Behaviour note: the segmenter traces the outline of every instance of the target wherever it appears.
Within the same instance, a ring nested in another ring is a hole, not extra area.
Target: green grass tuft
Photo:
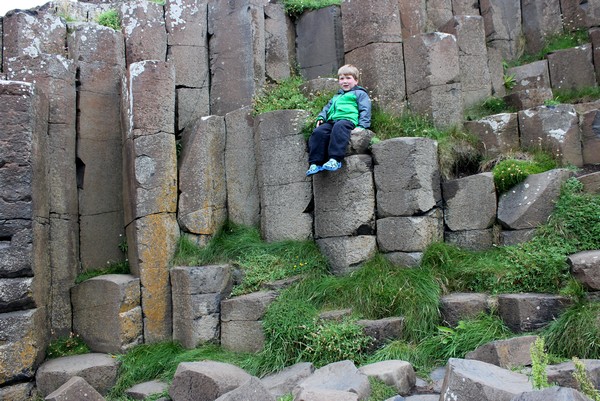
[[[470,121],[478,120],[486,116],[504,113],[512,113],[518,111],[513,107],[508,106],[506,102],[503,98],[491,97],[486,99],[479,103],[475,104],[471,106],[465,110],[464,115],[465,120]]]
[[[589,36],[587,30],[582,29],[570,32],[564,32],[559,34],[551,35],[545,38],[546,43],[543,49],[537,53],[533,54],[525,54],[518,59],[514,61],[507,63],[508,68],[523,65],[544,59],[549,54],[556,51],[575,47],[589,42]]]
[[[78,275],[75,280],[75,284],[78,284],[86,280],[99,276],[109,274],[130,274],[130,267],[128,261],[110,263],[107,267],[100,269],[93,270],[89,270]]]
[[[558,167],[556,161],[546,154],[542,152],[535,152],[533,155],[533,160],[525,160],[511,159],[503,160],[497,163],[492,170],[495,185],[498,192],[502,193],[506,192],[516,185],[525,180],[529,175],[541,173]]]
[[[306,11],[311,10],[315,10],[326,7],[332,5],[340,5],[341,0],[282,0],[283,5],[286,12],[290,15],[299,15]]]
[[[47,348],[46,353],[47,359],[51,359],[61,357],[73,355],[85,354],[90,352],[90,349],[79,335],[72,333],[67,337],[59,338],[50,342]]]
[[[111,28],[114,30],[119,31],[121,28],[121,22],[119,14],[116,10],[111,9],[104,12],[97,16],[97,20],[98,24]]]
[[[553,90],[556,99],[558,99],[562,103],[572,104],[577,103],[591,102],[600,99],[600,87],[587,87],[579,89],[565,90],[557,89]]]
[[[575,356],[584,359],[600,359],[600,302],[588,302],[585,301],[577,303],[564,312],[541,333],[545,339],[546,345],[550,353],[566,358],[571,358]]]

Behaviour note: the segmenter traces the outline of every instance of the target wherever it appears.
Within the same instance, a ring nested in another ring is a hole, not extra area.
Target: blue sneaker
[[[315,164],[311,164],[309,168],[306,173],[306,176],[310,176],[322,171],[322,167]]]
[[[342,163],[337,161],[336,160],[332,158],[321,167],[324,169],[330,171],[335,171],[341,168],[342,167]]]

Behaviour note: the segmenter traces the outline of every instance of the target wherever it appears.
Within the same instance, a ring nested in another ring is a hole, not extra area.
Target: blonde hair
[[[349,75],[353,76],[358,82],[359,76],[359,69],[354,66],[350,64],[345,64],[347,65],[344,65],[338,69],[338,76],[343,75]]]

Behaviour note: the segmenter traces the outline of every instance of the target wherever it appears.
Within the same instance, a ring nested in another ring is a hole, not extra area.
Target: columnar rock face
[[[404,41],[404,54],[406,74],[406,87],[408,100],[412,111],[430,118],[435,126],[444,127],[462,124],[462,97],[461,93],[459,59],[458,44],[454,35],[438,32],[434,32],[412,36]]]
[[[260,114],[255,121],[255,134],[258,166],[259,188],[261,203],[261,230],[263,238],[269,242],[290,239],[302,240],[312,238],[312,217],[309,212],[312,195],[311,180],[305,176],[308,155],[306,149],[306,142],[301,132],[304,123],[308,117],[307,112],[299,110],[283,110]]]
[[[443,31],[451,34],[455,36],[457,41],[459,52],[458,51],[459,71],[462,92],[463,106],[468,107],[485,99],[491,95],[491,79],[488,66],[488,59],[483,18],[479,16],[459,15],[454,17],[440,29]]]
[[[465,130],[478,137],[478,150],[487,156],[492,157],[519,149],[519,136],[518,117],[517,113],[502,113],[485,117],[479,120],[465,122],[464,126]]]
[[[523,45],[521,40],[522,30],[521,0],[480,0],[480,7],[481,14],[484,19],[485,29],[488,46],[493,48],[500,53],[501,59],[508,60],[512,60],[518,58],[523,52]]]
[[[600,164],[600,106],[598,102],[593,102],[574,106],[579,116],[579,123],[581,131],[582,151],[583,164]]]
[[[445,205],[445,210],[444,218],[446,226],[453,231],[485,229],[491,227],[495,220],[496,214],[496,192],[492,173],[482,173],[479,174],[444,182],[443,187],[443,194]]]
[[[210,108],[211,114],[222,115],[239,108],[250,104],[253,97],[257,90],[263,86],[265,78],[265,41],[263,5],[260,1],[248,0],[235,0],[227,2],[215,1],[210,2],[208,6],[210,65],[211,76],[210,85]]]
[[[500,316],[507,326],[514,332],[518,333],[523,332],[534,331],[545,326],[557,318],[572,302],[566,297],[550,294],[521,293],[519,294],[503,294],[498,297],[498,311]]]
[[[508,94],[504,98],[507,103],[518,110],[523,110],[543,105],[545,101],[553,98],[548,67],[548,61],[546,59],[507,69],[506,76],[514,78],[514,86],[508,90]]]
[[[181,144],[182,148],[179,164],[179,190],[178,221],[183,230],[198,235],[213,235],[224,222],[227,216],[226,202],[227,198],[225,175],[225,146],[226,138],[224,117],[216,116],[211,116],[198,119],[183,132]]]
[[[562,17],[560,4],[560,0],[525,0],[521,2],[523,26],[523,32],[525,39],[525,49],[530,54],[534,54],[542,50],[548,36],[562,33]]]
[[[388,217],[377,220],[377,242],[381,251],[386,252],[423,252],[427,246],[435,242],[441,242],[443,239],[443,230],[442,213],[439,209],[435,209],[430,212],[421,216],[399,217]]]
[[[227,182],[227,204],[228,218],[234,223],[252,226],[258,225],[260,221],[260,200],[258,188],[258,179],[256,171],[257,164],[254,137],[254,119],[250,107],[245,107],[226,114],[225,121],[227,135],[225,149],[225,166]]]
[[[125,218],[131,272],[140,278],[142,289],[142,308],[144,312],[144,338],[147,343],[171,339],[171,300],[168,267],[179,236],[179,229],[175,215],[177,200],[177,167],[174,129],[175,85],[174,69],[170,64],[158,61],[145,61],[129,65],[128,87],[126,101],[128,107],[124,120],[127,124],[124,156],[126,169]]]
[[[140,280],[131,275],[123,274],[111,274],[95,277],[77,285],[72,290],[73,314],[73,327],[75,332],[79,334],[93,352],[120,353],[125,352],[130,348],[143,342],[142,331],[142,310],[140,304]]]
[[[0,308],[0,336],[3,340],[0,349],[0,385],[10,382],[27,380],[33,377],[36,367],[43,359],[49,331],[49,316],[48,307],[50,290],[49,241],[49,198],[46,178],[48,173],[47,161],[48,99],[30,83],[20,82],[0,81],[0,159],[2,163],[0,170],[0,200],[0,213],[2,220],[0,227],[0,281],[2,285],[2,302]],[[32,307],[36,309],[18,310]],[[21,288],[15,292],[15,286]]]
[[[427,32],[435,31],[439,30],[439,28],[448,22],[453,17],[452,4],[452,0],[426,0],[427,16]]]
[[[372,98],[385,110],[398,113],[404,110],[406,93],[404,78],[402,39],[400,13],[397,1],[383,0],[378,0],[365,3],[348,1],[342,2],[342,24],[346,62],[357,66],[361,71],[360,84],[368,89]]]
[[[164,7],[158,3],[141,0],[135,0],[130,2],[122,2],[120,11],[122,27],[125,38],[126,57],[127,65],[146,60],[152,60],[165,61],[167,53],[167,33],[165,28],[164,11]]]
[[[88,23],[76,25],[68,37],[69,56],[75,61],[78,72],[78,105],[77,180],[79,196],[81,263],[84,269],[92,269],[103,268],[107,262],[121,261],[125,258],[119,247],[124,235],[122,150],[123,132],[121,121],[122,107],[121,99],[122,91],[122,78],[125,72],[125,53],[122,34],[106,27]]]
[[[570,31],[579,28],[586,28],[596,26],[600,23],[600,2],[597,0],[593,0],[582,3],[578,0],[560,0],[561,11],[562,11],[565,28]]]
[[[274,81],[278,82],[290,77],[292,72],[292,66],[296,65],[295,46],[295,26],[290,17],[286,14],[283,4],[279,3],[269,3],[264,6],[265,20],[265,72],[267,77]]]
[[[344,63],[344,54],[343,31],[339,6],[330,6],[322,9],[304,12],[298,19],[296,23],[296,55],[302,76],[307,79],[336,75],[338,68]]]
[[[471,0],[452,0],[452,10],[454,15],[480,15],[479,5],[478,2],[474,2]]]
[[[177,108],[177,132],[181,131],[196,118],[210,114],[209,95],[209,81],[210,77],[208,57],[207,20],[208,9],[205,1],[195,0],[175,0],[165,3],[165,18],[167,34],[167,58],[174,66],[176,74]]]
[[[572,274],[586,288],[593,291],[600,291],[600,251],[583,251],[569,256],[567,260],[568,264],[570,265]]]
[[[580,89],[592,86],[597,86],[596,77],[593,61],[593,56],[591,44],[587,43],[577,47],[560,50],[552,53],[547,56],[549,67],[552,89],[558,89],[571,90]]]
[[[426,8],[426,0],[399,0],[398,3],[400,13],[402,34],[403,39],[409,38],[411,36],[425,32],[426,19],[427,15]]]

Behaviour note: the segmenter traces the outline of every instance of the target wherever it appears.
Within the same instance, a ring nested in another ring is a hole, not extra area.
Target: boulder
[[[43,400],[50,401],[59,401],[78,400],[83,399],[91,401],[105,401],[104,397],[82,378],[77,376],[74,376],[54,391],[46,396]]]
[[[276,373],[268,375],[261,379],[263,386],[267,388],[275,397],[281,397],[292,392],[298,383],[312,374],[315,369],[311,362],[301,362],[288,367]]]
[[[596,250],[594,251],[585,251],[570,255],[567,259],[567,261],[571,269],[571,272],[575,279],[581,283],[586,289],[593,291],[600,291],[600,251]]]
[[[522,293],[520,294],[503,294],[498,296],[498,312],[503,321],[513,332],[518,333],[532,331],[542,328],[559,316],[561,312],[568,307],[571,302],[567,297],[549,294]]]
[[[447,181],[442,184],[443,199],[445,203],[444,216],[445,225],[452,231],[471,230],[483,230],[491,227],[495,220],[496,216],[496,191],[492,173],[482,173],[463,178]]]
[[[29,309],[35,307],[35,303],[33,297],[33,279],[26,277],[20,277],[18,278],[0,278],[0,313],[5,313],[20,310]]]
[[[577,179],[583,184],[583,188],[584,192],[592,194],[600,194],[600,172],[596,172],[577,177],[579,178]]]
[[[551,80],[552,89],[572,90],[581,89],[588,87],[597,86],[591,44],[587,43],[573,48],[568,49],[558,50],[547,55]]]
[[[510,401],[517,395],[523,392],[533,390],[532,385],[526,375],[517,373],[480,361],[451,358],[448,362],[445,376],[440,395],[441,400],[461,399],[463,401]]]
[[[536,336],[521,336],[503,340],[494,341],[480,346],[466,355],[464,359],[473,359],[488,363],[507,369],[531,365],[531,348],[538,337]]]
[[[398,360],[387,360],[362,366],[359,370],[361,372],[369,377],[374,377],[397,390],[399,394],[404,395],[410,394],[416,382],[416,376],[413,367],[409,362]]]
[[[164,393],[168,388],[168,384],[157,380],[140,383],[133,386],[126,390],[125,389],[125,394],[131,398],[137,400],[143,400],[153,395],[160,394]]]
[[[355,128],[351,131],[350,136],[350,140],[348,146],[346,150],[346,155],[365,154],[369,153],[370,149],[371,141],[375,134],[374,132],[368,129]]]
[[[235,389],[224,394],[217,398],[215,401],[276,401],[276,399],[262,383],[261,380],[255,377],[250,377],[250,379]]]
[[[366,400],[370,394],[370,386],[367,376],[360,372],[351,361],[346,360],[329,364],[319,369],[315,370],[313,374],[302,381],[297,385],[293,391],[295,399],[305,399],[306,401],[317,400],[337,400],[338,398],[309,398],[305,396],[300,397],[300,395],[308,391],[313,392],[330,391],[354,393],[357,397],[356,400]],[[346,398],[339,398],[341,400],[346,400]]]
[[[377,250],[376,236],[372,235],[358,235],[354,236],[333,237],[317,239],[316,242],[322,254],[327,258],[331,272],[336,275],[342,275],[350,273],[360,268],[361,264],[370,259],[376,254]]]
[[[587,401],[591,400],[587,396],[572,388],[552,386],[553,387],[532,391],[522,393],[511,400],[512,401]]]
[[[554,365],[549,365],[546,369],[549,383],[553,383],[559,386],[575,388],[579,388],[579,386],[573,375],[576,371],[575,366],[573,361],[569,361]],[[594,359],[583,359],[580,360],[583,364],[588,377],[597,389],[600,385],[600,360]]]
[[[423,252],[427,246],[433,243],[442,241],[443,237],[443,223],[440,209],[435,209],[430,212],[421,216],[407,217],[388,217],[377,220],[377,242],[381,251],[386,252],[392,252],[396,251],[407,252]]]
[[[400,339],[402,336],[404,325],[404,317],[390,317],[376,320],[357,320],[356,324],[363,327],[364,334],[374,339],[371,345],[371,349],[376,349],[383,345],[388,341]]]
[[[454,293],[445,295],[440,298],[440,310],[444,324],[453,327],[457,326],[460,320],[465,320],[473,318],[482,313],[487,312],[489,308],[488,303],[488,295],[481,293]]]
[[[5,386],[0,389],[0,399],[6,400],[17,401],[28,401],[32,399],[34,395],[34,382],[27,382],[25,383],[20,383],[12,385]]]
[[[490,157],[494,157],[504,153],[508,153],[519,149],[519,139],[518,118],[517,113],[500,113],[502,114],[491,115],[475,121],[468,121],[464,122],[464,129],[479,138],[477,147],[480,152]]]

